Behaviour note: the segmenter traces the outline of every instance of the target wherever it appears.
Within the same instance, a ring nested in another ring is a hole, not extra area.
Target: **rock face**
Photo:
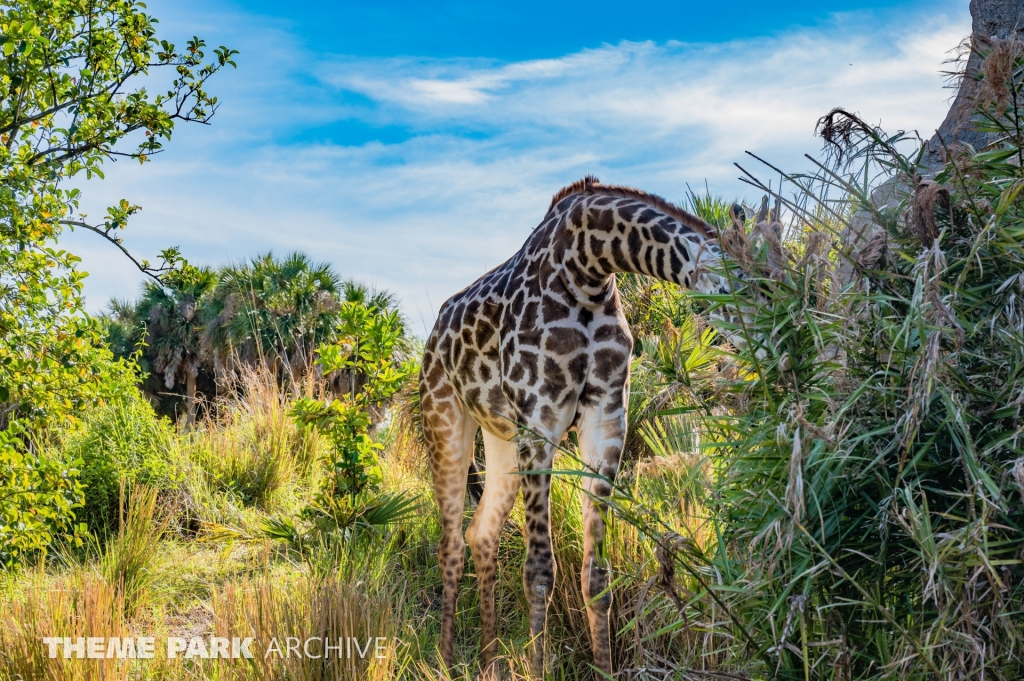
[[[993,135],[979,132],[972,125],[971,118],[981,86],[979,79],[983,58],[992,39],[1005,40],[1013,38],[1024,42],[1024,0],[971,0],[970,7],[972,19],[971,51],[957,95],[946,117],[935,134],[927,143],[922,161],[932,172],[922,170],[922,174],[928,175],[938,171],[945,163],[945,148],[951,148],[956,141],[969,144],[977,151],[993,141]],[[840,278],[845,283],[851,279],[857,254],[870,239],[872,233],[880,229],[874,222],[869,211],[860,211],[852,216],[849,225],[841,235],[841,240],[851,258],[840,270]],[[872,191],[871,199],[877,208],[889,204],[894,205],[908,198],[916,189],[893,177]]]
[[[970,125],[973,103],[979,89],[978,75],[981,67],[982,57],[979,48],[984,50],[984,44],[991,39],[1007,40],[1013,37],[1024,41],[1024,0],[971,0],[970,7],[972,22],[971,51],[960,88],[954,102],[937,132],[926,145],[925,162],[936,169],[944,163],[943,146],[949,147],[955,142],[965,142],[977,150],[991,142],[991,135],[978,132]]]

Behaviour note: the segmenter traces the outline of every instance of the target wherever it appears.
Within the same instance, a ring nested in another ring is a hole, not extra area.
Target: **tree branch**
[[[108,230],[79,221],[71,220],[60,220],[59,224],[75,227],[80,227],[91,231],[98,234],[121,250],[136,266],[142,273],[152,278],[163,287],[164,283],[158,274],[170,270],[170,267],[153,268],[139,262],[122,244],[120,239],[110,235]]]

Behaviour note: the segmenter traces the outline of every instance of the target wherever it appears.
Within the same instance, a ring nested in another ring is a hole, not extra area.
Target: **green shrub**
[[[380,408],[397,393],[417,369],[413,361],[401,361],[404,328],[398,311],[378,310],[362,302],[345,302],[340,309],[336,343],[318,347],[316,363],[325,374],[348,372],[353,376],[349,393],[327,403],[308,397],[296,399],[292,409],[292,415],[297,425],[324,433],[331,442],[334,450],[333,473],[322,493],[322,506],[332,506],[331,500],[347,496],[353,499],[364,491],[373,491],[380,483],[376,452],[383,447],[370,436],[371,410]]]
[[[109,399],[84,413],[82,427],[68,435],[63,442],[64,456],[71,461],[80,460],[80,479],[85,488],[84,506],[78,516],[92,532],[108,532],[117,527],[122,480],[128,490],[139,483],[161,490],[175,488],[180,481],[180,472],[173,462],[174,429],[167,419],[157,417],[152,407],[136,387],[136,371],[127,368],[114,382]]]
[[[38,455],[25,449],[20,432],[12,426],[0,432],[0,564],[7,564],[28,553],[44,549],[57,537],[73,538],[78,541],[82,528],[75,523],[75,509],[81,506],[83,498],[82,486],[78,479],[78,460],[61,458],[49,449]]]

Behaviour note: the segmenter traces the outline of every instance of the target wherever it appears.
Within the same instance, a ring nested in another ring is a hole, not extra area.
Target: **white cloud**
[[[607,45],[554,59],[506,63],[471,60],[317,58],[302,49],[285,28],[241,17],[209,19],[211,26],[232,26],[224,42],[241,46],[240,70],[212,86],[225,103],[212,128],[180,130],[165,156],[143,168],[117,163],[103,183],[87,183],[92,209],[126,197],[145,206],[125,241],[135,252],[148,253],[179,243],[188,257],[213,265],[240,259],[270,248],[280,252],[298,248],[335,264],[340,273],[396,291],[422,333],[445,298],[512,254],[540,219],[556,189],[591,171],[606,181],[634,185],[679,201],[689,184],[727,195],[753,197],[738,180],[734,165],[748,149],[787,168],[802,167],[802,155],[820,146],[811,136],[816,119],[834,106],[845,106],[890,129],[916,129],[926,138],[942,120],[950,100],[939,73],[946,54],[969,31],[969,18],[961,7],[958,14],[908,17],[898,25],[863,16],[812,29],[798,29],[770,38],[713,45],[633,43]],[[100,310],[110,296],[129,297],[140,278],[120,256],[82,234],[68,242],[85,260],[90,310]],[[343,144],[348,126],[392,129],[396,141]]]

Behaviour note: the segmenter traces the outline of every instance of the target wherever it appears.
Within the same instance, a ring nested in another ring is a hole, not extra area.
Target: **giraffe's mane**
[[[633,199],[640,201],[666,214],[708,238],[714,237],[714,228],[703,220],[661,197],[632,187],[613,185],[604,185],[594,176],[588,175],[582,179],[563,188],[555,194],[549,207],[549,211],[558,203],[566,197],[576,194],[600,194]]]

